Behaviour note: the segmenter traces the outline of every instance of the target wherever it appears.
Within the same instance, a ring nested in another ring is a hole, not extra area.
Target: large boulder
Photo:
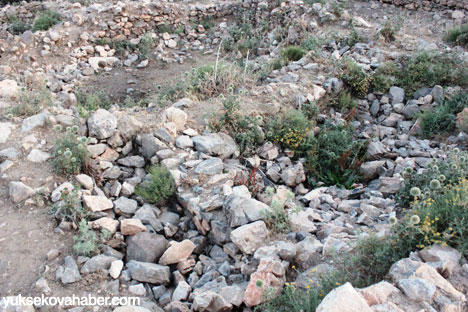
[[[9,183],[9,195],[11,200],[15,203],[17,203],[27,199],[34,195],[35,195],[35,191],[30,187],[21,182],[17,181],[13,181]]]
[[[141,262],[132,260],[127,263],[127,268],[132,278],[133,279],[141,282],[145,282],[158,285],[165,285],[169,284],[170,280],[170,271],[169,267],[153,263]]]
[[[279,261],[268,259],[261,259],[256,272],[251,275],[250,280],[245,292],[244,302],[248,307],[257,306],[269,298],[265,295],[268,290],[268,296],[277,296],[281,291],[285,282],[285,270],[281,262]]]
[[[146,232],[142,232],[130,237],[127,240],[127,260],[134,260],[142,262],[157,262],[162,255],[165,251],[168,243],[164,236],[153,233]]]
[[[372,310],[369,306],[364,298],[356,291],[352,285],[349,282],[331,291],[331,292],[325,297],[317,308],[315,312],[372,312]]]
[[[209,155],[213,156],[217,156],[223,159],[232,156],[232,155],[237,156],[239,155],[239,151],[237,146],[234,140],[229,136],[220,132],[219,134],[214,134],[202,135],[196,136],[192,139],[196,150]]]
[[[195,248],[195,244],[191,241],[186,239],[181,242],[171,241],[167,249],[161,257],[158,263],[165,265],[178,263],[179,261],[186,260],[191,254]]]
[[[237,196],[233,195],[228,198],[224,204],[224,208],[228,217],[231,227],[235,227],[247,224],[251,222],[257,221],[263,219],[266,212],[270,211],[270,207],[267,205],[257,200],[251,198],[247,198],[242,196]]]

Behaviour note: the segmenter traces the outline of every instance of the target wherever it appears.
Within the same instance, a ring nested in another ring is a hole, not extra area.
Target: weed
[[[174,194],[176,186],[174,179],[170,171],[161,166],[157,165],[154,165],[149,168],[149,178],[136,187],[135,194],[144,198],[151,203],[160,203],[170,198]]]
[[[74,236],[74,243],[73,248],[75,252],[79,255],[89,257],[93,256],[99,253],[102,243],[109,238],[111,232],[104,230],[99,234],[89,228],[87,221],[84,219],[82,219],[79,224],[78,234]]]
[[[468,24],[465,24],[448,31],[445,37],[445,41],[456,44],[461,46],[468,47]]]
[[[351,27],[350,25],[351,30],[349,35],[344,39],[343,43],[345,46],[349,46],[352,47],[358,43],[363,41],[363,39],[359,33],[355,28],[351,22]]]
[[[328,102],[328,104],[339,109],[342,112],[353,109],[357,105],[357,101],[352,97],[351,93],[347,91],[343,91],[338,94],[334,95],[331,96]]]
[[[52,95],[46,88],[38,90],[28,90],[23,88],[20,92],[17,104],[12,107],[8,110],[9,113],[16,116],[22,116],[26,117],[34,115],[39,113],[45,108],[49,106],[52,102]]]
[[[322,47],[325,43],[325,40],[314,36],[308,36],[307,38],[302,41],[301,46],[307,51],[312,51],[312,54],[316,56],[320,54]]]
[[[8,27],[8,31],[15,35],[20,35],[24,33],[26,31],[31,29],[31,25],[28,24],[20,20],[15,16],[13,16],[9,18],[9,22],[10,24]]]
[[[354,183],[360,179],[357,170],[361,164],[367,149],[367,142],[354,140],[352,136],[352,132],[349,128],[339,127],[325,127],[315,136],[311,142],[311,147],[306,156],[306,164],[308,179],[311,184],[318,180],[330,185],[338,184],[349,188]]]
[[[55,144],[54,157],[52,164],[55,171],[66,174],[76,174],[80,173],[83,167],[87,162],[89,157],[87,149],[87,138],[78,136],[77,134],[78,128],[77,126],[69,127],[62,133],[62,126],[58,125],[54,127],[58,133],[58,137]]]
[[[301,47],[297,46],[290,46],[288,47],[282,51],[282,57],[287,60],[290,61],[299,61],[306,53]]]
[[[75,94],[77,101],[77,108],[79,113],[81,117],[85,118],[89,117],[90,113],[95,111],[101,108],[104,109],[108,109],[112,104],[110,99],[105,92],[101,91],[95,92],[90,92],[86,93],[86,91],[78,90]]]
[[[78,225],[81,220],[87,217],[88,212],[82,205],[78,188],[76,186],[74,189],[70,190],[66,188],[61,191],[60,200],[54,203],[50,210],[58,220],[63,220],[71,222]]]
[[[250,193],[254,196],[256,196],[260,190],[261,186],[257,178],[258,166],[254,166],[250,172],[247,176],[244,176],[243,172],[237,173],[236,174],[234,180],[234,185],[238,186],[242,185],[247,187]]]
[[[283,202],[274,196],[275,189],[269,186],[266,190],[267,195],[271,198],[270,210],[262,210],[264,220],[270,230],[276,233],[286,233],[290,232],[290,221],[288,212],[286,208],[287,203],[291,201],[294,197],[294,193],[289,191],[287,198]]]
[[[172,24],[168,23],[164,23],[159,25],[156,27],[158,33],[167,33],[171,34],[175,32],[174,26]]]
[[[56,24],[61,20],[60,17],[59,13],[49,10],[45,10],[47,11],[40,12],[38,16],[36,16],[33,27],[33,30],[36,31],[40,30],[41,31],[45,31],[47,30]]]
[[[235,51],[239,51],[242,55],[246,56],[249,50],[251,54],[257,54],[259,48],[262,41],[262,37],[260,29],[255,29],[252,24],[248,21],[243,21],[240,25],[236,25],[230,28],[229,31],[230,36],[227,39],[223,40],[223,45],[224,49],[228,52]]]

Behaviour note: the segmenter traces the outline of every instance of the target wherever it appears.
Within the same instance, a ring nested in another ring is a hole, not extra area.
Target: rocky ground
[[[384,236],[390,231],[389,218],[397,216],[401,208],[394,202],[404,168],[425,169],[434,158],[445,157],[448,146],[466,146],[467,134],[460,132],[431,140],[417,136],[419,111],[438,105],[446,94],[454,93],[458,87],[432,86],[410,95],[395,85],[382,94],[369,94],[359,99],[351,123],[354,139],[369,139],[366,156],[359,170],[364,182],[354,184],[351,189],[321,185],[313,187],[307,182],[304,160],[270,142],[263,142],[253,154],[243,157],[235,138],[223,132],[212,132],[207,125],[207,113],[221,111],[221,100],[186,95],[165,106],[150,98],[159,85],[166,85],[198,66],[229,58],[219,51],[220,41],[230,35],[228,29],[240,8],[254,11],[260,18],[268,12],[268,2],[141,2],[135,1],[86,3],[61,1],[25,3],[1,8],[0,59],[0,159],[1,184],[0,227],[0,296],[27,295],[86,295],[141,296],[141,307],[50,307],[30,306],[13,309],[0,305],[0,311],[251,311],[264,300],[266,289],[281,290],[287,282],[305,290],[316,274],[330,268],[333,253],[347,250],[364,232]],[[315,3],[306,11],[301,1],[286,1],[275,10],[299,19],[317,35],[348,35],[351,19],[365,41],[346,48],[330,42],[320,59],[311,54],[270,73],[261,83],[245,83],[248,92],[239,96],[243,113],[254,115],[273,114],[319,100],[343,87],[332,63],[348,56],[367,69],[399,55],[419,50],[454,51],[468,61],[468,52],[442,43],[445,28],[466,21],[466,12],[458,10],[416,11],[377,2],[350,1],[338,17],[329,6]],[[468,263],[454,248],[433,245],[393,264],[387,280],[359,290],[348,283],[338,287],[326,296],[316,311],[467,311]],[[80,202],[90,214],[87,219],[90,229],[110,232],[97,255],[79,256],[73,246],[78,224],[50,213],[50,207],[61,203],[63,190],[77,189]],[[77,133],[88,138],[86,147],[91,159],[81,174],[60,174],[53,170],[58,124],[64,128],[77,126]],[[146,180],[150,164],[159,164],[170,171],[176,184],[175,196],[163,204],[152,204],[134,192],[136,187]],[[8,18],[14,15],[28,22],[40,8],[53,9],[61,14],[62,21],[46,31],[28,31],[16,36],[9,31]],[[103,91],[112,99],[112,105],[79,115],[76,93]],[[30,116],[11,114],[12,108],[22,104],[22,89],[51,92],[52,101],[34,103],[37,110]],[[276,233],[265,220],[274,200],[282,203],[289,216],[290,233]],[[119,38],[138,45],[149,35],[154,44],[145,58],[128,48],[123,52],[104,40]],[[272,38],[272,45],[247,61],[254,68],[259,68],[279,54],[279,43]],[[402,24],[396,41],[389,43],[374,37],[387,21]],[[321,106],[318,118],[329,119],[333,124],[347,123],[350,116]],[[253,174],[257,188],[238,179]],[[145,105],[128,105],[129,100],[149,99]],[[293,42],[297,30],[290,28],[286,37]],[[168,23],[169,31],[149,32]],[[215,26],[202,26],[207,15]],[[273,196],[268,196],[265,187],[274,187]],[[246,58],[243,54],[233,56],[240,62]]]

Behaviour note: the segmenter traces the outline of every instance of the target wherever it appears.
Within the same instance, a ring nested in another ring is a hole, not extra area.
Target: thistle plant
[[[54,169],[59,173],[68,174],[76,174],[80,173],[84,165],[88,161],[87,138],[78,135],[78,126],[67,127],[64,132],[62,126],[56,125],[54,128],[58,135],[55,146],[53,164]]]

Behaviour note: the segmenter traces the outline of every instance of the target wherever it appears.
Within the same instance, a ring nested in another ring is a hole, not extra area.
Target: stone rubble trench
[[[279,148],[268,143],[260,147],[257,158],[247,159],[247,165],[238,158],[238,148],[233,139],[225,134],[205,134],[186,112],[200,107],[190,99],[179,101],[154,120],[154,112],[142,110],[98,110],[86,122],[80,121],[69,106],[74,100],[68,91],[73,89],[74,79],[86,82],[95,72],[108,71],[123,61],[113,56],[110,49],[88,48],[81,32],[78,47],[73,46],[70,65],[57,64],[58,75],[48,68],[49,87],[56,92],[61,107],[23,120],[19,118],[1,122],[2,196],[5,200],[1,213],[0,230],[2,249],[0,296],[21,292],[35,294],[106,294],[143,296],[143,308],[117,309],[113,311],[173,311],[227,311],[258,305],[267,286],[280,289],[289,277],[287,273],[292,263],[304,272],[295,279],[299,287],[305,288],[309,276],[321,268],[332,250],[344,249],[357,237],[358,229],[383,234],[389,230],[388,217],[395,214],[395,204],[391,196],[399,189],[400,173],[405,167],[424,168],[435,157],[443,155],[444,144],[414,137],[412,116],[440,98],[440,87],[427,90],[405,105],[405,95],[400,88],[392,88],[388,94],[359,102],[357,119],[353,125],[362,138],[374,138],[368,148],[367,160],[360,169],[369,183],[352,191],[329,187],[306,190],[303,164],[286,157]],[[434,247],[396,263],[389,272],[391,279],[358,291],[349,284],[338,287],[326,297],[317,311],[463,311],[466,306],[466,297],[438,272],[450,272],[452,276],[466,276],[466,266],[459,266],[460,255],[452,249]],[[60,191],[71,182],[81,184],[83,204],[93,213],[90,224],[96,230],[105,228],[113,234],[102,254],[91,258],[76,257],[71,253],[70,224],[63,223],[53,230],[53,219],[40,204],[44,199],[34,194],[41,188],[48,199],[55,202]],[[70,126],[77,121],[93,140],[88,147],[97,176],[55,177],[48,164],[53,142],[48,122]],[[302,212],[291,215],[292,233],[284,237],[273,237],[265,224],[262,211],[270,209],[264,197],[253,198],[246,187],[234,185],[235,175],[246,174],[258,163],[270,182],[276,183],[278,199],[284,198],[287,189],[293,189]],[[255,88],[251,95],[257,99],[281,89],[276,99],[299,94],[307,99],[312,85],[315,97],[322,96],[331,80],[309,79],[318,66],[306,58],[273,75],[267,85]],[[134,187],[145,179],[145,164],[159,163],[170,170],[177,183],[176,200],[165,206],[151,205],[134,196]],[[67,53],[67,49],[61,50],[65,33],[50,31],[39,35],[45,44],[39,54],[44,62],[57,53]],[[351,56],[368,65],[386,53],[364,44],[353,49]],[[160,41],[161,53],[156,59],[170,62],[185,62],[188,52],[175,55],[170,48],[173,44],[167,36]],[[16,83],[2,82],[2,108],[12,104],[9,98],[17,90]],[[2,77],[18,76],[21,67],[2,64]],[[32,250],[22,263],[29,270],[15,271],[13,262]],[[78,26],[88,25],[71,11],[79,8],[69,4],[59,4],[72,7],[69,17]],[[10,47],[11,65],[22,60],[21,51]],[[24,83],[34,83],[45,75],[24,75]],[[118,37],[112,23],[108,23],[109,32],[100,37]],[[115,21],[126,17],[117,6],[114,10]],[[216,37],[207,41],[207,50],[217,45]],[[188,38],[190,50],[200,46],[192,38]],[[258,278],[265,282],[263,289],[255,285]],[[342,122],[341,115],[335,114],[335,122]],[[1,42],[4,48],[10,44],[7,40]],[[28,47],[29,37],[21,40]],[[27,227],[19,223],[23,216]],[[464,138],[454,137],[453,144]]]

